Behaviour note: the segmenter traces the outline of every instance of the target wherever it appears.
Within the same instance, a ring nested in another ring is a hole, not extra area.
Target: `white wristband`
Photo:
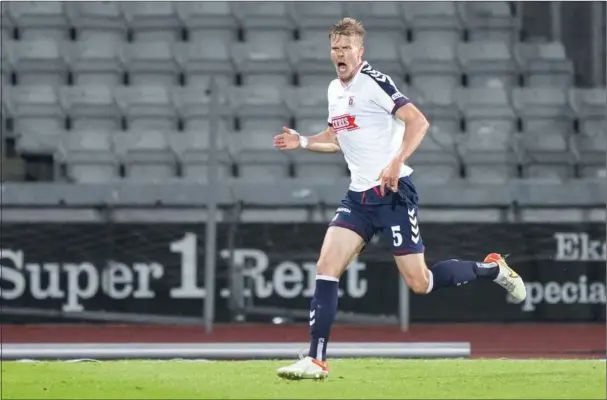
[[[307,147],[308,143],[308,138],[300,135],[300,146],[305,149]]]

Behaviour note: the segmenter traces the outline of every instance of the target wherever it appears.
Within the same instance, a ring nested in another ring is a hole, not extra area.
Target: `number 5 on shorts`
[[[399,247],[403,242],[402,236],[400,232],[400,225],[395,225],[397,226],[391,226],[392,233],[393,239],[393,244],[395,247]]]

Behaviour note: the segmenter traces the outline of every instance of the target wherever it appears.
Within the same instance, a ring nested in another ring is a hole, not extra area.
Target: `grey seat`
[[[47,128],[40,126],[29,126],[26,128],[16,131],[15,136],[15,149],[18,154],[23,155],[36,155],[51,156],[56,152],[60,145],[62,138],[66,133],[65,129],[57,128]]]
[[[58,92],[53,86],[47,85],[21,85],[12,87],[2,87],[2,100],[12,118],[13,116],[14,131],[19,132],[29,130],[58,130],[64,128],[65,114],[60,104]]]
[[[173,45],[170,41],[161,40],[146,42],[138,42],[130,44],[124,44],[121,48],[120,57],[123,64],[127,70],[129,75],[131,85],[157,85],[170,86],[178,83],[180,68],[174,57]]]
[[[66,2],[67,15],[69,16],[69,22],[75,29],[78,40],[103,39],[118,45],[126,40],[127,30],[127,24],[121,9],[121,2],[97,1],[87,1],[85,2]]]
[[[514,152],[514,146],[513,142],[514,138],[512,131],[504,130],[497,126],[488,125],[475,130],[470,130],[465,133],[463,140],[458,143],[458,150],[461,157],[465,164],[467,180],[478,183],[505,183],[517,176],[517,169],[518,160]]]
[[[275,179],[289,178],[289,166],[291,162],[290,156],[286,153],[278,151],[272,148],[272,131],[249,130],[235,133],[233,138],[234,142],[233,155],[238,167],[239,174],[238,179],[242,179],[243,181],[271,183]]]
[[[114,135],[114,146],[125,167],[125,179],[148,182],[162,182],[172,180],[176,178],[176,160],[167,137],[167,132],[153,129],[137,130],[138,129]]]
[[[319,183],[331,183],[343,178],[349,176],[348,168],[342,154],[338,153],[318,153],[305,151],[303,152],[293,152],[291,156],[295,165],[295,175],[299,178],[312,178]]]
[[[440,42],[427,39],[426,40],[400,46],[400,56],[405,69],[411,75],[411,83],[418,88],[425,91],[430,90],[440,90],[452,88],[459,86],[461,78],[461,71],[457,61],[455,47],[448,42]]]
[[[182,171],[181,176],[183,180],[201,183],[207,183],[209,180],[209,175],[210,153],[209,144],[211,132],[207,130],[198,130],[194,131],[172,134],[169,139],[171,147],[182,167]],[[229,151],[229,138],[230,133],[225,129],[221,129],[216,133],[217,153],[218,165],[217,174],[218,178],[223,182],[232,178],[232,169],[233,161]]]
[[[517,35],[516,20],[511,14],[507,2],[503,1],[480,1],[478,2],[467,2],[457,3],[459,14],[469,33],[469,39],[472,41],[502,41],[510,45],[518,39]]]
[[[82,130],[74,130],[70,132],[63,137],[61,148],[58,152],[56,159],[66,165],[66,172],[71,181],[78,183],[98,183],[116,181],[120,179],[119,174],[119,160],[113,150],[112,137],[112,132],[110,131],[95,129],[84,129]]]
[[[20,34],[20,38],[25,40],[45,38],[60,41],[69,39],[69,26],[65,10],[65,3],[60,1],[30,1],[28,2],[8,2],[8,12],[12,21],[19,27]]]
[[[286,86],[290,84],[292,76],[292,72],[284,47],[280,46],[270,46],[266,45],[262,42],[253,42],[251,43],[236,43],[231,46],[231,56],[237,71],[241,74],[243,84],[247,85],[251,84],[279,86]]]
[[[124,2],[120,3],[124,17],[133,33],[133,38],[135,42],[152,41],[165,41],[174,42],[180,40],[181,36],[181,23],[172,1],[156,1],[152,2]]]
[[[1,76],[2,88],[7,87],[11,84],[11,74],[13,73],[14,69],[11,62],[10,56],[11,50],[8,49],[14,46],[13,40],[6,40],[5,41],[3,37],[1,48],[1,57],[0,70]],[[4,5],[4,3],[1,4]]]
[[[42,84],[46,84],[58,86],[67,83],[67,66],[61,53],[59,43],[51,39],[43,38],[15,41],[13,46],[9,47],[9,55],[11,63],[14,67],[17,74],[18,84],[22,85]]]
[[[235,80],[235,67],[230,52],[230,47],[220,41],[203,41],[205,42],[186,43],[175,46],[175,57],[186,77],[186,84],[190,86],[206,86],[209,82],[212,75],[225,86],[234,84]]]
[[[121,119],[119,110],[111,87],[101,84],[88,84],[90,85],[68,86],[60,88],[60,100],[62,108],[71,119],[71,125],[72,129],[86,129],[91,128],[105,130],[118,130],[121,126]]]
[[[456,133],[461,131],[461,122],[462,116],[455,102],[455,89],[447,87],[443,88],[437,88],[430,86],[424,90],[416,90],[416,87],[410,88],[416,91],[409,90],[408,95],[423,112],[429,120],[432,125],[437,127],[442,131]]]
[[[371,61],[369,62],[375,70],[398,79],[402,79],[405,74],[399,53],[399,47],[391,41],[385,41],[380,38],[375,37],[366,39],[365,44],[365,58]]]
[[[285,103],[288,108],[290,114],[294,116],[296,123],[296,129],[303,135],[321,132],[321,131],[327,129],[328,106],[327,91],[327,86],[315,86],[313,87],[295,87],[286,89],[284,93]]]
[[[469,132],[477,132],[489,128],[503,132],[513,132],[516,128],[516,116],[509,100],[509,92],[501,88],[477,88],[463,89],[457,90],[457,104],[466,121],[466,130]]]
[[[285,2],[236,2],[232,3],[233,13],[239,25],[243,28],[245,42],[251,44],[255,43],[269,47],[278,47],[283,48],[293,37],[294,25],[290,13],[289,4]]]
[[[463,71],[466,75],[468,80],[468,86],[475,87],[504,87],[508,88],[516,86],[518,77],[518,69],[507,43],[502,41],[486,41],[478,39],[477,41],[468,43],[460,43],[458,46],[458,59]]]
[[[460,163],[457,157],[456,146],[457,141],[455,132],[443,129],[439,126],[432,124],[424,139],[418,148],[406,163],[414,169],[413,176],[415,180],[423,183],[436,184],[443,184],[447,182],[460,179]]]
[[[607,96],[605,88],[595,88],[591,89],[573,89],[569,91],[569,102],[576,116],[579,120],[580,129],[580,133],[573,136],[575,149],[579,156],[580,172],[582,177],[595,178],[604,177],[605,172],[605,150],[607,147],[607,123],[605,119],[605,108],[607,105]]]
[[[522,153],[525,166],[525,175],[529,178],[544,180],[560,181],[570,178],[573,173],[573,154],[570,149],[569,142],[573,126],[571,118],[572,113],[567,101],[567,92],[561,89],[547,88],[517,88],[513,90],[512,97],[514,108],[522,120],[523,131],[516,143]]]
[[[14,40],[13,36],[15,27],[16,26],[15,21],[13,21],[9,13],[8,8],[8,2],[0,2],[0,17],[1,43],[4,47],[5,42]],[[4,52],[4,49],[1,50]]]
[[[512,94],[512,103],[516,112],[522,120],[523,130],[525,133],[532,132],[543,132],[564,135],[570,132],[573,127],[573,114],[568,101],[567,91],[556,88],[514,88]]]
[[[227,89],[219,92],[219,99],[218,101],[219,109],[212,113],[211,106],[211,95],[208,85],[203,86],[199,84],[185,87],[174,87],[171,92],[172,101],[179,116],[183,120],[184,130],[189,131],[204,130],[209,128],[212,114],[221,119],[220,123],[229,128],[233,128],[233,115],[231,110],[228,105],[228,96]]]
[[[289,123],[290,117],[280,88],[263,85],[249,85],[241,87],[234,87],[230,89],[230,107],[233,111],[235,116],[240,119],[240,130],[245,132],[254,131],[259,131],[272,132]]]
[[[100,84],[110,86],[116,86],[122,84],[124,70],[124,66],[120,59],[120,46],[107,37],[101,36],[93,36],[90,38],[81,40],[69,44],[66,54],[73,76],[74,84],[78,85],[87,84]]]
[[[344,3],[345,14],[362,21],[367,31],[367,39],[374,41],[379,41],[395,47],[400,45],[405,39],[406,26],[403,19],[400,14],[400,3],[391,1],[380,2],[352,2]]]
[[[344,3],[332,1],[324,1],[322,2],[293,2],[290,10],[291,18],[295,23],[296,28],[299,30],[300,39],[305,40],[316,40],[317,42],[324,43],[328,46],[329,40],[327,33],[329,27],[345,16]]]
[[[454,45],[460,41],[462,37],[463,27],[456,8],[455,3],[442,1],[434,2],[422,2],[418,1],[408,2],[401,3],[402,15],[406,24],[412,31],[414,41],[421,41],[442,42],[448,44]]]
[[[573,83],[573,77],[574,73],[572,60],[568,59],[563,44],[559,42],[540,43],[534,42],[529,43],[519,43],[514,46],[514,54],[520,69],[524,76],[527,85],[535,87],[545,87],[558,86],[566,88],[570,87]]]
[[[299,78],[299,85],[303,87],[306,86],[323,86],[328,87],[329,83],[334,79],[336,75],[335,68],[329,60],[330,50],[326,40],[301,40],[293,43],[287,49],[287,56],[292,68],[297,74]]]
[[[211,2],[176,2],[175,7],[179,17],[184,24],[189,33],[190,42],[195,43],[220,43],[226,46],[237,39],[237,24],[231,8],[231,2],[223,1],[213,1]]]
[[[144,128],[150,128],[164,130],[173,130],[177,128],[177,113],[172,102],[170,93],[167,87],[159,85],[138,85],[140,86],[122,87],[115,88],[115,98],[122,115],[126,117],[129,129]]]

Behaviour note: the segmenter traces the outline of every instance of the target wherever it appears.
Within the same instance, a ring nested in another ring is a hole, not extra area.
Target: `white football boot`
[[[324,379],[328,377],[328,367],[326,362],[320,361],[308,356],[300,358],[300,360],[288,366],[279,368],[275,371],[280,378],[296,380],[301,379]]]
[[[520,303],[524,301],[527,295],[525,284],[522,279],[506,262],[504,257],[496,253],[490,253],[485,257],[484,262],[487,263],[494,262],[498,264],[499,268],[499,272],[497,278],[493,281],[508,291],[509,294],[513,302]]]

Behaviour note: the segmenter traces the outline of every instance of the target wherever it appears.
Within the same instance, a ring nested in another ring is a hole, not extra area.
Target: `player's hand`
[[[400,160],[394,159],[381,172],[378,178],[380,181],[380,190],[382,198],[385,194],[385,187],[394,192],[398,192],[398,185],[402,163]]]
[[[273,144],[274,147],[282,151],[287,150],[292,150],[296,149],[300,147],[300,139],[299,135],[295,134],[292,130],[286,127],[282,127],[282,133],[274,137]]]

